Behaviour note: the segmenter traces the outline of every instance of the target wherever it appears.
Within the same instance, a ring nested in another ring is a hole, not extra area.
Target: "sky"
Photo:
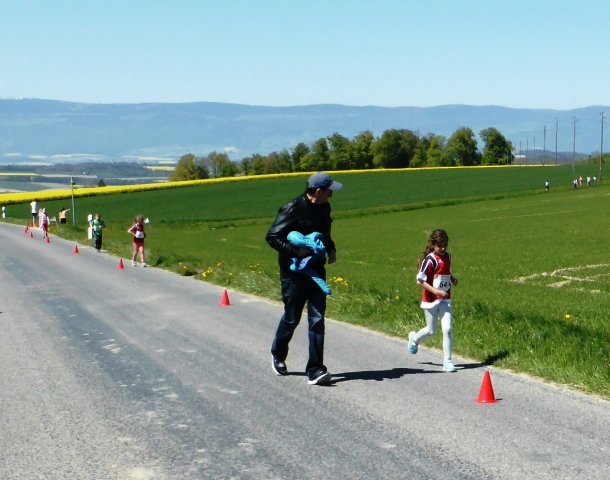
[[[563,109],[610,105],[610,0],[595,0],[0,0],[0,98],[39,98],[89,103],[216,102],[271,106],[326,104],[426,107],[453,104]]]

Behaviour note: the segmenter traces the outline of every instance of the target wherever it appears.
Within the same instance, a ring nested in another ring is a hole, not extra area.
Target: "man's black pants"
[[[309,276],[299,273],[294,273],[281,279],[282,296],[284,304],[284,313],[279,323],[272,346],[271,352],[278,361],[285,361],[288,354],[289,344],[294,332],[300,321],[305,304],[307,303],[307,313],[309,329],[308,333],[309,339],[309,357],[306,367],[306,373],[310,379],[321,370],[326,371],[323,361],[325,327],[324,323],[326,304],[326,296],[315,282]]]

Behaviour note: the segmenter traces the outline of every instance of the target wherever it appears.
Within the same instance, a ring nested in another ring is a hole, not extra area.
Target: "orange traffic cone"
[[[496,403],[497,401],[495,397],[493,387],[492,385],[489,371],[486,370],[484,376],[479,395],[475,402],[480,403]]]
[[[117,264],[117,269],[122,270],[124,270],[124,265],[122,259],[119,259],[118,266]]]
[[[74,248],[73,253],[75,254],[79,254],[79,251],[77,245],[75,245]]]
[[[29,227],[26,225],[24,229],[24,233],[27,234],[29,230]]]
[[[46,243],[50,243],[50,239],[49,236],[46,236],[44,242]]]
[[[228,293],[226,289],[225,289],[222,296],[220,304],[220,306],[225,307],[230,306],[231,304],[229,300]]]
[[[30,238],[31,238],[35,237],[33,236],[33,232],[30,232]]]

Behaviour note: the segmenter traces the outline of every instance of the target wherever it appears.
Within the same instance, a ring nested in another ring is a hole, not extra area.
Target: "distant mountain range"
[[[30,162],[53,163],[76,161],[151,161],[176,160],[186,153],[202,156],[214,151],[228,153],[231,159],[237,160],[256,153],[265,154],[295,147],[299,142],[310,143],[336,132],[350,139],[367,129],[377,136],[387,129],[408,129],[422,134],[433,133],[448,136],[462,126],[470,127],[477,135],[484,128],[495,127],[516,146],[516,154],[543,150],[555,152],[556,125],[558,151],[571,153],[575,142],[576,151],[582,155],[599,154],[601,142],[601,112],[610,112],[610,107],[593,106],[571,110],[519,109],[494,106],[451,105],[431,107],[395,107],[324,105],[273,107],[205,102],[189,103],[93,104],[34,99],[0,99],[0,164]],[[576,136],[573,124],[576,117]]]

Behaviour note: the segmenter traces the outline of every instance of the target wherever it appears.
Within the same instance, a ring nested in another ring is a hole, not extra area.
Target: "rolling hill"
[[[573,110],[516,109],[496,106],[451,105],[431,107],[395,107],[324,105],[274,107],[204,102],[176,104],[158,103],[136,104],[93,104],[35,99],[0,99],[0,163],[88,161],[121,161],[153,159],[175,160],[185,153],[204,155],[212,151],[227,152],[232,160],[237,160],[256,153],[265,154],[286,148],[290,149],[300,142],[309,143],[336,132],[350,138],[367,129],[377,135],[390,128],[413,130],[421,134],[434,133],[449,136],[459,127],[468,126],[476,133],[485,128],[496,127],[516,146],[516,152],[543,148],[544,143],[544,128],[546,124],[546,150],[555,152],[555,126],[558,121],[557,142],[559,152],[572,152],[575,138],[576,151],[585,155],[600,152],[601,112],[610,111],[610,107],[594,106]],[[576,120],[576,138],[573,127],[574,116]]]

